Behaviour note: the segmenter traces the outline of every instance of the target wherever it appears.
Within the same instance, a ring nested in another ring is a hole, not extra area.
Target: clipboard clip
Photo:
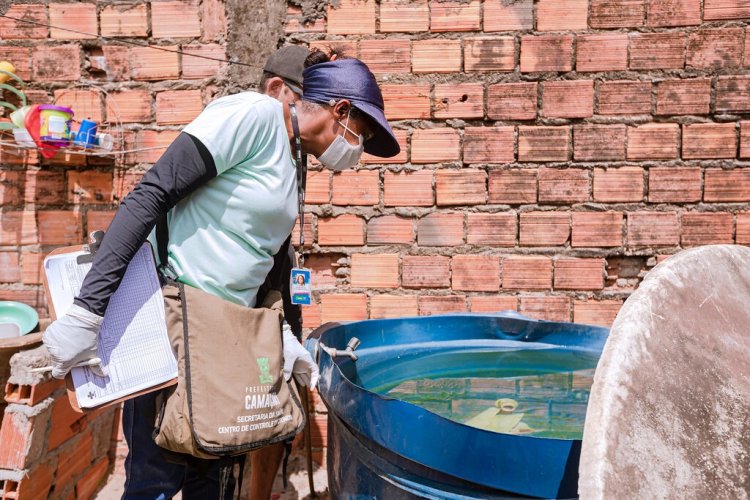
[[[84,251],[88,253],[81,255],[79,255],[76,259],[77,264],[81,265],[82,264],[91,263],[102,242],[105,232],[101,230],[93,231],[89,236],[90,241],[88,245],[84,245]]]

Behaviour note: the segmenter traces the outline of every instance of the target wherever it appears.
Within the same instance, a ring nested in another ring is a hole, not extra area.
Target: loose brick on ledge
[[[644,188],[643,169],[639,167],[623,167],[621,168],[597,168],[594,170],[593,187],[593,197],[595,202],[613,203],[616,202],[639,202],[644,200]]]
[[[327,11],[328,34],[370,34],[375,33],[376,25],[376,12],[377,6],[375,0],[341,0],[336,7],[328,6]]]
[[[376,170],[349,170],[333,175],[333,185],[332,204],[337,205],[360,205],[367,206],[379,204],[379,172]]]
[[[417,231],[419,246],[458,246],[464,243],[464,213],[430,213],[429,214],[419,219]]]
[[[697,202],[701,200],[702,171],[700,167],[689,167],[681,166],[679,167],[654,167],[649,170],[649,181],[648,198],[651,203],[672,203]]]
[[[380,4],[380,32],[399,32],[410,33],[427,31],[429,29],[430,17],[428,4],[427,0],[382,0]]]
[[[679,244],[680,236],[680,229],[676,212],[629,212],[627,219],[628,247],[635,247],[675,246]]]
[[[396,156],[385,158],[375,156],[364,152],[360,161],[363,164],[381,164],[385,163],[390,164],[401,164],[407,162],[407,130],[395,129],[393,131],[396,139],[400,146],[401,150]]]
[[[604,115],[626,115],[651,114],[651,89],[652,85],[650,81],[599,81],[598,113]]]
[[[37,222],[35,216],[35,212],[31,210],[24,210],[22,211],[5,211],[0,214],[0,240],[5,245],[27,245],[37,243]]]
[[[637,27],[643,25],[644,11],[645,7],[644,0],[591,0],[591,4],[590,23],[592,28],[600,29],[604,28]]]
[[[744,19],[750,17],[750,4],[744,1],[732,0],[705,0],[704,5],[704,20],[708,21],[717,20]]]
[[[8,61],[12,61],[15,68],[15,74],[20,78],[27,81],[31,79],[32,75],[32,53],[30,47],[19,47],[9,46],[0,46],[0,60]],[[0,18],[0,23],[6,19]]]
[[[151,110],[152,101],[150,92],[145,90],[126,90],[122,91],[109,93],[107,97],[107,121],[115,123],[149,122],[153,119]]]
[[[75,204],[108,204],[112,202],[112,198],[113,176],[112,172],[86,171],[78,171],[72,170],[67,172],[67,202]]]
[[[331,174],[329,170],[325,169],[318,171],[308,170],[307,175],[305,197],[305,204],[325,204],[330,203],[331,195],[330,189],[331,185]]]
[[[353,254],[351,257],[351,273],[350,282],[352,287],[387,288],[397,288],[399,285],[399,258],[398,254]]]
[[[174,79],[179,78],[179,60],[177,52],[168,52],[160,50],[156,50],[149,47],[134,47],[130,49],[130,65],[132,78],[136,80],[153,80]],[[176,51],[179,47],[175,45],[164,47]]]
[[[608,33],[604,34],[581,35],[576,38],[576,70],[580,72],[623,71],[627,69],[628,34],[621,33]]]
[[[390,120],[407,119],[422,119],[429,118],[431,110],[430,105],[430,85],[418,85],[382,85],[382,90],[385,106],[385,114]]]
[[[736,123],[700,123],[683,125],[682,156],[685,159],[735,158],[737,153]]]
[[[622,236],[623,214],[619,212],[572,212],[572,224],[571,247],[620,247],[622,244]]]
[[[493,292],[498,290],[500,285],[500,270],[499,257],[490,255],[454,255],[451,261],[452,289],[459,291],[484,291]]]
[[[515,67],[515,41],[514,37],[506,36],[501,37],[486,37],[464,38],[464,66],[466,72],[487,72],[500,71],[507,72],[512,71]]]
[[[696,31],[689,34],[687,45],[686,64],[688,68],[711,69],[737,67],[741,65],[742,43],[743,30],[739,28],[725,28],[716,29],[705,29]]]
[[[566,72],[573,70],[573,43],[574,37],[570,35],[524,35],[521,40],[520,69],[522,73],[535,72]]]
[[[177,90],[173,91],[165,91],[156,93],[156,122],[160,125],[187,124],[199,115],[203,109],[202,99],[200,90]]]
[[[367,319],[367,297],[365,294],[353,293],[325,294],[320,296],[321,304],[321,322],[324,323],[338,321],[355,321]]]
[[[656,27],[686,26],[701,25],[701,0],[679,0],[668,2],[661,0],[647,0],[647,26]]]
[[[613,161],[624,160],[626,155],[626,127],[624,124],[612,125],[598,125],[582,124],[573,126],[574,146],[574,159],[582,161]]]
[[[415,295],[389,295],[384,294],[380,295],[373,295],[370,300],[370,319],[407,317],[418,315],[418,297]]]
[[[726,212],[687,212],[682,214],[681,219],[681,243],[683,247],[717,244],[733,244],[733,217],[732,213]]]
[[[510,126],[506,127],[466,127],[464,130],[464,139],[463,160],[465,164],[482,163],[506,163],[514,161],[514,127]]]
[[[530,30],[533,28],[533,0],[518,0],[514,2],[507,2],[503,0],[485,0],[484,5],[483,31],[488,32]]]
[[[740,124],[740,137],[739,158],[746,158],[750,157],[750,122],[746,121],[742,121]]]
[[[511,256],[502,259],[502,285],[503,289],[546,290],[550,289],[552,285],[552,261],[548,257],[526,256]]]
[[[346,214],[333,218],[318,218],[318,244],[322,246],[359,246],[364,245],[365,224],[364,219],[352,214]]]
[[[738,212],[736,215],[736,244],[741,245],[746,245],[750,244],[750,212]]]
[[[594,80],[571,80],[569,81],[551,81],[542,83],[542,115],[549,118],[585,118],[593,115],[594,99]]]
[[[570,232],[570,215],[566,212],[559,212],[545,211],[543,212],[522,212],[520,215],[520,231],[519,242],[521,246],[538,246],[542,247],[559,246],[565,245],[569,238]]]
[[[151,16],[152,36],[155,38],[186,38],[199,37],[201,34],[201,28],[198,7],[198,3],[193,1],[160,1],[151,3]]]
[[[39,4],[14,4],[9,6],[6,12],[7,18],[0,18],[0,37],[3,39],[40,39],[47,38],[48,34],[47,25],[47,9],[45,5]],[[39,24],[32,24],[16,21],[10,18],[22,19],[27,21],[31,21]]]
[[[413,131],[411,138],[411,162],[419,164],[448,162],[460,160],[460,137],[457,131],[451,128],[435,128],[433,129],[418,129]]]
[[[479,0],[459,1],[440,1],[430,0],[430,31],[435,32],[464,31],[476,31],[480,29],[481,23],[481,3]]]
[[[489,172],[489,180],[488,184],[489,196],[489,204],[518,204],[535,203],[537,200],[537,174],[536,170],[530,169],[511,169],[507,170],[493,170]]]
[[[359,44],[359,58],[368,65],[369,69],[376,75],[398,73],[409,73],[411,70],[411,42],[407,39],[391,39],[387,40],[362,40]]]
[[[136,132],[136,149],[149,148],[157,148],[135,152],[136,162],[141,163],[155,163],[164,153],[168,147],[176,138],[180,133],[177,131],[167,130],[163,131],[144,130]]]
[[[719,76],[716,85],[716,95],[715,108],[716,112],[746,112],[750,111],[750,76]]]
[[[58,81],[78,81],[81,77],[80,64],[80,47],[78,44],[54,45],[53,46],[43,45],[34,46],[32,59],[33,77],[35,81],[47,82]]]
[[[205,59],[197,56],[210,57],[216,59],[226,59],[226,51],[221,45],[215,44],[204,44],[202,45],[187,45],[182,47],[182,77],[188,79],[214,77],[218,76],[225,66],[221,61]]]
[[[560,290],[601,290],[604,286],[604,278],[605,260],[602,258],[559,258],[554,261],[554,288]]]
[[[422,316],[427,316],[439,314],[456,313],[464,312],[467,310],[466,303],[466,297],[463,295],[453,295],[449,296],[419,296],[418,302],[419,306],[419,314]]]
[[[482,170],[470,169],[465,168],[460,170],[438,170],[435,175],[436,183],[436,202],[438,206],[467,205],[485,204],[487,200],[487,176],[486,172]]]
[[[385,172],[384,177],[384,202],[385,206],[431,206],[434,204],[433,181],[433,172],[428,170],[422,170],[414,172],[403,172],[399,173]]]
[[[566,204],[570,204],[586,202],[590,199],[590,194],[589,171],[586,169],[574,168],[540,168],[538,178],[539,186],[539,203]]]
[[[679,124],[646,124],[636,127],[629,127],[628,134],[627,159],[632,160],[659,159],[675,159],[678,155]]]
[[[515,246],[516,238],[516,217],[514,213],[467,213],[467,243],[471,245],[488,245],[500,247],[511,247]]]
[[[367,245],[373,245],[404,244],[410,244],[414,242],[414,231],[412,219],[395,215],[384,215],[386,216],[375,217],[369,220],[367,224]]]
[[[655,69],[678,69],[684,67],[686,38],[685,33],[679,32],[675,33],[636,33],[630,35],[630,69],[642,70]]]
[[[450,286],[450,258],[443,256],[416,256],[404,255],[402,262],[402,286],[405,288],[443,288]]]
[[[61,3],[49,3],[49,12],[50,37],[54,39],[65,39],[69,40],[90,39],[94,39],[98,31],[96,5],[88,3],[75,3],[71,4]]]
[[[750,168],[736,168],[731,170],[727,170],[715,168],[710,168],[705,170],[704,197],[704,202],[746,202],[750,201]]]
[[[604,327],[611,327],[622,305],[622,301],[616,300],[590,300],[586,301],[580,300],[574,300],[573,307],[573,314],[575,323],[603,326]]]
[[[519,126],[518,139],[518,161],[527,162],[567,161],[569,157],[569,146],[570,126]]]
[[[466,84],[435,85],[433,105],[434,113],[434,118],[483,118],[484,114],[484,86],[480,83],[469,83]]]
[[[506,295],[496,295],[494,294],[489,296],[474,296],[470,297],[470,312],[477,313],[492,313],[510,310],[517,311],[518,309],[518,299],[516,296]]]
[[[457,72],[461,71],[462,53],[460,40],[440,39],[430,39],[414,41],[412,47],[412,71],[415,73],[444,73]]]
[[[657,83],[656,115],[664,115],[708,114],[709,110],[711,87],[711,79],[682,79],[680,80],[668,80]]]
[[[537,114],[537,82],[524,82],[522,83],[504,83],[488,86],[488,118],[495,120],[531,120],[536,118]]]
[[[520,296],[520,303],[519,312],[532,318],[543,320],[561,322],[566,322],[570,321],[570,299],[565,296]]]
[[[100,13],[100,17],[101,35],[111,37],[146,37],[148,34],[148,19],[147,4],[143,3],[133,5],[123,4],[111,5],[103,7]]]
[[[588,0],[538,0],[536,9],[537,25],[537,31],[563,31],[586,30],[588,26],[587,22],[588,12]]]

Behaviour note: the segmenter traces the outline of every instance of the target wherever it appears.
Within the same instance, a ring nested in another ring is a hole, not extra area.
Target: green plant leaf
[[[0,89],[4,89],[16,95],[22,101],[22,106],[26,106],[27,102],[25,93],[8,84],[0,83]]]

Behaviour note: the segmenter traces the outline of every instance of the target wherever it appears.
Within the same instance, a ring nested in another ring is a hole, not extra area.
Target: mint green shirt
[[[212,155],[218,175],[175,206],[168,214],[169,234],[168,259],[183,282],[233,302],[251,307],[255,305],[257,292],[273,266],[273,258],[293,229],[298,210],[296,173],[284,120],[282,104],[274,98],[253,92],[245,92],[216,99],[193,121],[183,131],[199,139]],[[148,239],[155,245],[155,236],[153,231]]]

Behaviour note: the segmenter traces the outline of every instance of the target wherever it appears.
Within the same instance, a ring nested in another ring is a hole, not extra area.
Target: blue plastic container
[[[406,381],[472,373],[479,377],[502,372],[535,374],[536,370],[563,372],[581,364],[594,368],[609,331],[605,328],[575,324],[537,321],[510,311],[491,315],[464,314],[327,324],[313,332],[305,345],[316,357],[321,373],[319,392],[329,410],[328,457],[329,487],[334,498],[506,498],[516,496],[552,498],[576,497],[581,439],[562,439],[500,433],[479,429],[439,415],[420,406],[384,395],[384,390]],[[356,361],[344,356],[333,357],[322,347],[344,349],[353,336],[360,340]],[[527,365],[530,351],[541,365]]]

